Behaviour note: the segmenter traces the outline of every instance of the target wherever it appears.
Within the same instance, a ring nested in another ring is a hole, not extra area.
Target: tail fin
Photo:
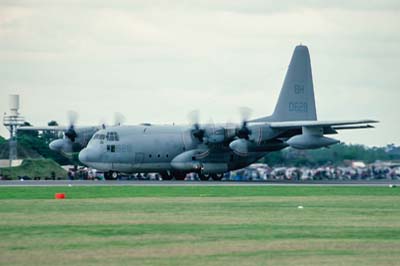
[[[309,52],[307,47],[299,44],[295,49],[291,59],[290,63],[274,112],[271,116],[257,119],[252,121],[258,122],[279,121],[290,121],[313,120],[317,120],[315,101],[312,77],[311,65]]]

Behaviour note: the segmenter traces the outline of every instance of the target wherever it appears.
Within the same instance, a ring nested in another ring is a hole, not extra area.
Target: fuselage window
[[[115,152],[115,145],[107,145],[107,151],[111,152]]]

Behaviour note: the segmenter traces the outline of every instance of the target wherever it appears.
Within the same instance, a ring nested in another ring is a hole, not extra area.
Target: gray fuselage
[[[192,157],[187,158],[188,163],[192,160],[200,161],[203,166],[203,173],[222,173],[231,170],[242,168],[256,161],[260,158],[265,155],[266,151],[249,152],[246,156],[239,156],[229,149],[228,145],[223,143],[212,145],[205,145],[201,143],[193,137],[189,126],[166,125],[138,125],[136,126],[120,126],[99,130],[93,137],[88,144],[87,148],[81,151],[79,157],[80,161],[93,168],[104,171],[113,171],[131,173],[160,172],[176,171],[179,172],[193,172],[193,170],[179,167],[173,167],[172,161],[178,156],[191,151],[197,151],[196,158]]]

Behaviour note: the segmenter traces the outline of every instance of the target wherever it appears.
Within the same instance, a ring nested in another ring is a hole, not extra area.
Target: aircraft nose
[[[96,156],[96,155],[95,151],[89,148],[84,148],[86,149],[81,150],[78,157],[81,162],[87,164],[85,163],[90,162],[94,160]]]

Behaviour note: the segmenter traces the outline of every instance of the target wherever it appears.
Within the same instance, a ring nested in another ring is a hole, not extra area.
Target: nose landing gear
[[[119,177],[119,173],[115,171],[111,171],[104,173],[104,176],[106,180],[117,180]]]

